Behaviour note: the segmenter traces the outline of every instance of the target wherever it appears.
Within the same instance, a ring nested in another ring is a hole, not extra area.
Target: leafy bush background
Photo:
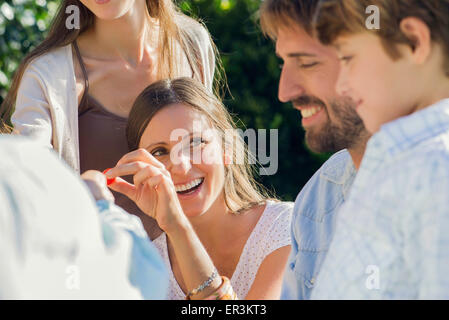
[[[264,38],[257,23],[257,11],[261,0],[182,0],[177,2],[184,12],[201,19],[207,26],[221,54],[232,96],[228,94],[225,98],[225,103],[231,112],[241,120],[240,124],[242,128],[267,129],[279,129],[279,171],[273,176],[261,176],[259,180],[284,200],[294,200],[299,191],[327,157],[311,154],[304,145],[304,133],[300,126],[300,117],[297,111],[293,110],[290,104],[281,104],[277,98],[278,79],[280,74],[279,62],[274,53],[274,44],[269,40]],[[24,55],[42,40],[54,14],[59,4],[57,0],[1,0],[0,5],[0,104],[6,94],[13,74]]]

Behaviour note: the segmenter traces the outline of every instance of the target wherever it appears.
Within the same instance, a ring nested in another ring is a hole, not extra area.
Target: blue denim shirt
[[[281,299],[286,300],[295,300],[310,299],[311,292],[315,284],[315,280],[325,257],[333,236],[338,209],[348,197],[350,188],[354,180],[356,172],[351,156],[347,150],[342,150],[331,157],[314,175],[305,186],[296,199],[293,214],[291,232],[292,247],[284,278]]]

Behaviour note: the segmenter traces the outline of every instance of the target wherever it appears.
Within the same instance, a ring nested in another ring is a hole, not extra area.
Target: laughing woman
[[[183,299],[187,296],[192,299],[225,299],[233,296],[233,291],[241,299],[279,299],[283,274],[290,249],[290,228],[292,204],[269,199],[255,181],[251,173],[245,144],[224,105],[194,80],[187,78],[165,80],[152,84],[138,97],[130,114],[127,132],[129,148],[133,151],[123,157],[106,175],[111,181],[110,188],[127,195],[147,214],[156,219],[164,233],[153,241],[171,272],[168,299]],[[130,174],[134,176],[133,185],[119,177]]]
[[[17,133],[33,137],[42,145],[53,149],[75,170],[81,173],[90,169],[103,170],[112,166],[128,151],[125,134],[127,118],[133,102],[143,89],[156,80],[185,76],[200,80],[208,89],[212,91],[215,66],[215,50],[209,34],[201,24],[179,12],[171,0],[64,0],[45,40],[24,59],[13,80],[11,89],[0,109],[0,115],[6,123],[12,123]],[[126,197],[115,193],[117,204],[141,218],[145,228],[151,239],[160,234],[157,224],[145,215]],[[79,15],[80,26],[73,28],[66,21],[77,21],[66,12]]]

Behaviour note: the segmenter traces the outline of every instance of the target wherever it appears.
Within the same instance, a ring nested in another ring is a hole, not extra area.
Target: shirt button
[[[311,284],[314,284],[315,280],[315,278],[312,278],[310,281]]]

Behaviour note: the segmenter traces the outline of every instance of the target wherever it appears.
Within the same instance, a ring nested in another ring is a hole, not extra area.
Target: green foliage
[[[54,14],[59,4],[58,0],[2,0],[0,3],[0,102],[3,101],[9,87],[12,76],[16,70],[23,56],[42,40]]]
[[[256,21],[257,10],[261,0],[178,0],[178,4],[183,11],[202,20],[207,26],[221,54],[231,93],[225,97],[225,103],[229,110],[240,119],[241,128],[268,129],[278,129],[279,138],[278,143],[278,173],[273,176],[261,176],[260,181],[270,189],[275,191],[282,199],[293,200],[302,187],[327,157],[314,155],[307,150],[304,144],[304,134],[300,124],[300,115],[288,104],[281,104],[276,97],[280,70],[273,43],[263,37]],[[43,38],[59,2],[55,0],[2,0],[0,6],[0,103],[5,96],[13,74],[22,58]]]

